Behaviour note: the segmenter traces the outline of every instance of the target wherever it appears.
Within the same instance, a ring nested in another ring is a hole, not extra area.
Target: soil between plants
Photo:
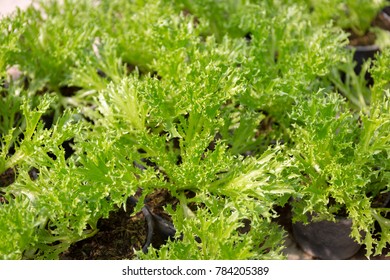
[[[133,214],[134,206],[129,200],[126,206],[127,211],[121,208],[111,212],[109,218],[99,220],[97,227],[100,231],[92,237],[73,244],[69,249],[59,257],[63,260],[111,260],[134,259],[136,256],[134,251],[141,251],[147,237],[147,224],[144,215],[140,212]],[[168,204],[174,205],[178,202],[170,195],[168,191],[160,189],[145,198],[145,205],[155,214],[171,222],[170,216],[164,212],[164,207]],[[152,241],[152,246],[158,248],[166,242],[157,234],[153,234]]]
[[[63,253],[59,258],[63,260],[112,260],[133,259],[135,250],[139,251],[142,247],[145,241],[146,231],[146,227],[143,216],[140,212],[130,218],[130,214],[122,209],[110,214],[109,219],[101,219],[98,225],[99,231],[95,236],[76,243],[71,246],[67,252]]]

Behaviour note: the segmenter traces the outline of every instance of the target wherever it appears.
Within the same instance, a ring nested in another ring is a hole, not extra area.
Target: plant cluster
[[[390,139],[389,72],[390,51],[385,49],[371,71],[376,83],[370,90],[371,102],[362,110],[356,109],[342,96],[332,92],[329,80],[339,80],[333,67],[338,64],[353,65],[351,53],[346,47],[348,35],[331,24],[315,25],[304,4],[285,1],[190,1],[66,0],[61,4],[54,0],[40,2],[39,8],[30,7],[0,21],[0,96],[1,100],[0,113],[0,234],[5,242],[0,243],[0,259],[56,259],[73,244],[96,234],[98,220],[125,206],[128,199],[141,189],[141,194],[134,212],[140,211],[145,197],[159,189],[167,189],[179,202],[166,207],[177,233],[160,248],[137,253],[140,259],[284,259],[282,252],[285,232],[274,220],[278,215],[276,208],[293,200],[294,220],[306,220],[306,213],[318,213],[318,219],[331,219],[342,210],[353,220],[353,237],[367,246],[367,256],[380,253],[390,240],[387,208],[373,208],[373,198],[389,191],[389,144]],[[377,237],[375,223],[380,223],[381,230]],[[20,74],[11,76],[10,68]],[[360,235],[361,230],[366,233],[363,240]],[[242,230],[247,223],[250,229]]]

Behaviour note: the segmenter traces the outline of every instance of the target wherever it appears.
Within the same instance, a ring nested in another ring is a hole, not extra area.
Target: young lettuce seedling
[[[294,110],[292,117],[297,122],[293,125],[292,138],[296,142],[290,152],[295,163],[290,171],[301,181],[295,186],[296,196],[293,204],[294,221],[307,221],[307,214],[314,214],[314,220],[335,220],[336,215],[343,215],[353,220],[351,236],[357,241],[366,246],[367,256],[380,254],[390,241],[388,237],[388,207],[375,201],[383,195],[389,195],[389,169],[390,113],[389,109],[388,68],[384,66],[389,62],[390,53],[387,49],[378,59],[372,71],[375,81],[375,85],[371,91],[371,104],[367,109],[359,112],[357,117],[351,113],[346,103],[338,95],[332,94],[324,97],[321,93],[308,100],[302,100],[301,105]],[[381,229],[377,234],[375,226],[376,222],[380,223]]]

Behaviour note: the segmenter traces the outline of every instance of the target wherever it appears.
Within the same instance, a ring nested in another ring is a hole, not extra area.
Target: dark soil
[[[376,40],[376,36],[374,33],[370,32],[368,32],[362,36],[355,33],[351,30],[347,30],[347,31],[350,35],[349,36],[349,45],[352,46],[367,46],[374,45]]]
[[[3,187],[6,187],[10,185],[15,181],[16,177],[16,173],[14,169],[10,168],[9,168],[1,174],[0,175],[0,204],[7,203],[8,203],[6,199],[3,197],[4,193],[2,190]]]
[[[1,174],[0,175],[0,188],[3,187],[9,186],[10,185],[14,182],[16,178],[16,174],[14,169],[10,168],[9,168]],[[1,192],[1,188],[0,190]]]
[[[126,206],[127,212],[122,208],[112,212],[108,219],[101,219],[97,225],[99,232],[92,237],[76,243],[71,246],[68,251],[61,255],[59,259],[76,260],[110,260],[135,259],[135,251],[141,251],[146,241],[148,229],[144,214],[140,212],[133,214],[134,204],[129,200]],[[172,197],[168,191],[160,189],[145,198],[145,204],[152,213],[168,221],[172,221],[170,217],[163,209],[167,204],[176,205],[178,201]],[[160,236],[159,232],[154,232],[152,238],[151,246],[158,248],[167,241]]]
[[[71,246],[67,252],[63,253],[60,257],[60,259],[75,260],[110,260],[133,259],[135,250],[139,251],[142,247],[146,239],[146,225],[142,213],[138,213],[130,217],[130,213],[126,212],[122,209],[119,210],[111,213],[109,219],[101,219],[98,224],[99,232],[94,236],[85,240],[76,243]]]

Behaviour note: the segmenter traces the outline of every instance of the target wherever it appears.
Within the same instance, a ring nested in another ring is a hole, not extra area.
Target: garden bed
[[[357,8],[352,1],[332,0],[334,11],[327,13],[320,2],[287,0],[262,3],[227,1],[132,1],[124,0],[42,1],[39,8],[31,7],[0,20],[0,98],[4,105],[0,110],[0,233],[6,241],[0,245],[0,259],[314,259],[300,251],[292,227],[293,223],[312,224],[325,221],[332,224],[342,216],[350,226],[346,236],[362,248],[352,259],[388,259],[390,247],[389,197],[390,151],[390,110],[389,93],[390,37],[383,8],[387,4],[368,1]],[[365,43],[372,52],[359,59],[360,36],[372,40]]]

